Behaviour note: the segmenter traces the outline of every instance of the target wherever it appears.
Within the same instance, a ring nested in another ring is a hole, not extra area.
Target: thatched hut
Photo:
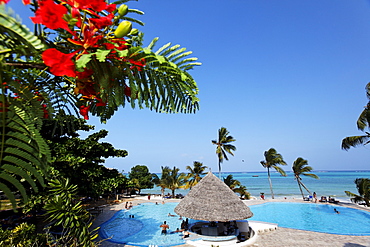
[[[190,191],[181,201],[174,210],[177,214],[187,218],[198,220],[223,222],[246,219],[252,217],[253,215],[248,206],[244,204],[242,200],[222,181],[211,172],[210,172],[196,185]]]

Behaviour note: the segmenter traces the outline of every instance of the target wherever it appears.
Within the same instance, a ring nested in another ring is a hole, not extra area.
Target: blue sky
[[[199,85],[200,110],[195,114],[162,114],[144,110],[125,108],[120,110],[104,125],[92,117],[88,124],[96,125],[96,129],[107,129],[110,135],[103,140],[129,152],[129,156],[125,158],[107,159],[106,166],[128,172],[135,164],[147,165],[151,172],[159,172],[161,166],[179,167],[183,171],[196,160],[218,172],[217,159],[211,140],[216,139],[219,127],[226,127],[236,140],[237,152],[222,164],[222,171],[237,172],[263,171],[260,161],[264,159],[263,152],[272,147],[282,154],[288,165],[285,170],[289,171],[295,158],[302,157],[316,170],[369,170],[370,146],[353,148],[348,151],[341,150],[341,141],[344,137],[363,134],[356,128],[356,121],[367,102],[365,87],[370,80],[370,5],[368,1],[338,0],[281,0],[277,1],[233,0],[226,1],[212,0],[141,0],[137,2],[128,2],[129,8],[138,8],[146,13],[142,16],[132,16],[145,22],[145,27],[135,26],[145,33],[145,46],[154,38],[159,37],[158,47],[167,43],[179,44],[191,51],[203,64],[190,72]],[[17,4],[21,0],[11,0],[11,5],[25,19],[23,10]]]

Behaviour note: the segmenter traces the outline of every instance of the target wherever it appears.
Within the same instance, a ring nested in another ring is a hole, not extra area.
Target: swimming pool
[[[262,204],[249,206],[254,215],[250,220],[261,221],[273,223],[277,223],[280,227],[284,227],[333,234],[366,236],[370,235],[370,213],[366,211],[329,204],[309,203],[270,202]],[[338,214],[333,211],[336,209],[341,213]]]
[[[122,210],[118,212],[107,222],[101,225],[100,232],[103,238],[113,237],[109,241],[117,243],[123,243],[131,245],[142,246],[156,245],[161,246],[168,246],[184,244],[185,242],[182,233],[170,233],[181,226],[182,221],[179,216],[173,217],[168,216],[169,213],[175,216],[174,209],[178,203],[171,203],[159,204],[157,205],[153,203],[143,203],[143,204],[136,206],[129,210]],[[164,221],[166,221],[170,228],[167,235],[162,235],[160,226]],[[189,224],[196,222],[196,221],[189,219]],[[130,214],[134,216],[134,218],[130,218]]]
[[[328,204],[275,202],[269,202],[262,204],[249,206],[254,215],[250,220],[269,222],[276,223],[281,227],[343,235],[370,235],[370,213],[365,211]],[[180,245],[185,243],[182,237],[182,233],[174,233],[165,235],[161,235],[161,231],[160,226],[165,220],[170,227],[169,232],[175,231],[180,226],[182,221],[177,217],[168,217],[169,213],[175,215],[174,209],[178,203],[169,203],[163,204],[145,203],[128,210],[122,210],[116,213],[112,218],[102,225],[99,232],[103,238],[113,237],[109,241],[117,243],[123,243],[138,246],[147,246],[151,245],[166,246]],[[339,214],[334,213],[334,207],[341,213]],[[189,219],[189,225],[197,221]],[[135,218],[130,218],[131,214]]]

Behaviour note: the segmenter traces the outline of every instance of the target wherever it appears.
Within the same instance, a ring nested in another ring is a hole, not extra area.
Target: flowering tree
[[[198,109],[197,86],[188,71],[198,64],[197,58],[187,57],[192,53],[177,45],[172,46],[170,42],[153,52],[153,48],[159,38],[155,38],[146,48],[142,45],[143,34],[137,29],[132,29],[132,24],[143,25],[140,21],[128,16],[130,14],[144,14],[140,11],[133,9],[122,3],[128,1],[122,0],[110,5],[105,0],[40,0],[36,1],[24,0],[24,4],[30,4],[36,15],[30,18],[36,25],[34,34],[20,22],[5,5],[8,0],[0,0],[0,35],[0,79],[1,89],[0,102],[2,138],[1,155],[2,166],[6,164],[5,157],[17,158],[8,164],[32,185],[31,180],[20,174],[20,169],[27,170],[31,163],[36,168],[30,171],[42,184],[46,173],[49,154],[48,148],[38,134],[42,118],[58,118],[62,113],[80,115],[88,120],[90,114],[97,116],[104,122],[111,117],[119,107],[125,107],[127,103],[132,107],[147,108],[160,112],[177,113],[175,112],[192,113]],[[23,153],[14,153],[7,142],[11,136],[9,131],[14,132],[12,140],[18,143],[12,146],[25,146],[24,153],[38,153],[33,161]],[[8,193],[7,183],[0,183],[0,189]],[[10,177],[6,180],[20,189],[23,185],[15,183]],[[28,137],[31,141],[20,139],[16,134]],[[23,167],[18,163],[19,159],[24,160]],[[12,124],[19,126],[11,128]]]
[[[197,86],[188,71],[198,65],[197,58],[189,57],[192,52],[171,43],[164,45],[154,52],[154,47],[159,38],[153,39],[147,47],[142,46],[143,33],[132,26],[144,24],[140,21],[129,16],[133,14],[144,14],[140,10],[130,9],[126,4],[127,0],[119,0],[111,4],[104,0],[23,0],[24,4],[30,6],[34,13],[31,19],[35,25],[35,29],[32,33],[6,5],[9,0],[0,0],[0,169],[0,190],[5,193],[16,207],[13,191],[19,191],[26,202],[30,192],[28,187],[35,191],[45,184],[45,179],[50,173],[50,149],[40,134],[43,119],[54,119],[63,127],[70,127],[64,116],[71,115],[80,116],[88,120],[90,115],[99,117],[101,122],[105,122],[114,115],[118,108],[127,106],[152,109],[158,112],[177,113],[193,113],[198,109]]]

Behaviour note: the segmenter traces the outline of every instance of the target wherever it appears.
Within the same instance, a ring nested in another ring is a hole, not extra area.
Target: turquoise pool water
[[[167,216],[169,213],[175,216],[174,209],[178,203],[167,203],[163,204],[146,203],[136,206],[129,210],[122,210],[118,212],[108,221],[102,225],[101,224],[100,233],[103,238],[112,237],[109,241],[117,243],[123,243],[131,245],[142,246],[156,245],[161,246],[167,246],[184,244],[185,242],[182,237],[182,233],[170,233],[181,227],[182,220],[180,220],[178,216],[174,217]],[[170,228],[167,235],[162,235],[160,226],[164,221],[166,221]],[[190,219],[189,219],[189,224],[196,222]],[[130,214],[134,216],[134,218],[130,218]]]
[[[328,204],[272,202],[259,205],[253,205],[249,207],[254,214],[254,216],[248,220],[276,223],[281,227],[335,234],[346,235],[370,235],[370,213],[365,211],[359,210]],[[168,217],[169,213],[175,215],[174,209],[178,203],[155,204],[153,203],[145,203],[134,207],[130,210],[122,210],[118,212],[109,220],[105,223],[101,225],[100,233],[103,238],[113,237],[109,241],[113,242],[139,246],[150,246],[148,245],[167,246],[180,245],[185,243],[182,237],[182,233],[174,233],[165,235],[161,235],[161,231],[160,226],[165,220],[170,227],[169,233],[180,227],[182,221],[177,217]],[[334,212],[335,207],[340,213],[339,215]],[[190,224],[197,222],[189,219]],[[131,214],[135,218],[130,218]]]
[[[366,211],[349,208],[330,204],[310,203],[300,203],[271,202],[258,205],[249,206],[254,215],[250,220],[269,222],[273,223],[277,223],[280,227],[284,227],[332,234],[349,235],[370,235],[370,213]],[[341,212],[338,214],[334,212],[334,208]]]

